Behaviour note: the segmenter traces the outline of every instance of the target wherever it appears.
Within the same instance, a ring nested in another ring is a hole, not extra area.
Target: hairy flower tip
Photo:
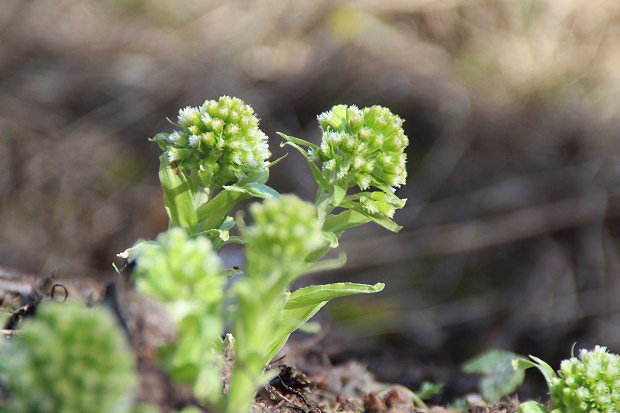
[[[238,98],[223,96],[217,100],[207,100],[201,107],[187,107],[179,110],[178,123],[181,128],[168,135],[158,135],[155,139],[166,153],[170,162],[175,162],[184,171],[197,172],[205,185],[217,188],[240,179],[250,174],[260,172],[266,169],[268,164],[267,160],[271,155],[268,148],[267,137],[259,128],[259,121],[251,107]]]
[[[139,245],[136,252],[136,275],[138,288],[143,292],[154,296],[163,302],[170,303],[181,301],[210,304],[219,303],[222,298],[222,291],[226,280],[222,273],[221,263],[208,238],[200,237],[191,240],[183,229],[174,227],[159,235],[155,242],[145,242]]]
[[[251,204],[250,210],[253,221],[253,225],[247,228],[246,234],[248,261],[249,266],[266,259],[279,261],[284,265],[296,262],[303,262],[307,255],[322,245],[322,237],[321,226],[318,220],[316,208],[312,204],[305,202],[293,195],[284,195],[277,199],[270,199],[260,203]]]
[[[9,398],[9,412],[82,412],[105,413],[114,412],[129,413],[138,381],[134,366],[134,358],[123,333],[110,313],[105,308],[89,308],[73,303],[64,304],[49,302],[40,306],[35,317],[24,322],[23,328],[12,342],[4,343],[1,349],[3,379]]]
[[[574,413],[605,412],[618,412],[620,408],[620,356],[609,352],[605,347],[596,346],[593,350],[581,350],[579,356],[563,361],[558,372],[559,377],[551,387],[551,396],[552,406],[563,411]]]
[[[385,107],[375,106],[360,109],[355,106],[336,105],[331,110],[318,116],[318,120],[323,133],[322,143],[314,157],[323,165],[323,172],[333,184],[340,184],[349,188],[356,185],[363,190],[371,186],[382,188],[387,187],[399,187],[405,183],[407,175],[405,150],[409,142],[402,128],[403,120]]]

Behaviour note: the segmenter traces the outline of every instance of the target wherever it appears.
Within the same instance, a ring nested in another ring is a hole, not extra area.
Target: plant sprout
[[[546,362],[530,355],[531,360],[519,359],[514,361],[513,365],[516,370],[525,370],[533,367],[538,369],[543,375],[546,381],[550,392],[552,413],[562,413],[566,412],[577,413],[603,412],[608,413],[617,413],[620,409],[620,355],[608,352],[605,347],[597,346],[592,350],[581,350],[578,357],[572,357],[561,362],[560,370],[556,372]],[[545,406],[535,402],[527,402],[520,407],[520,412],[548,412]]]
[[[162,149],[159,174],[170,224],[169,230],[154,241],[141,242],[122,255],[136,259],[136,275],[138,289],[157,298],[165,304],[177,325],[177,341],[161,350],[162,365],[175,380],[190,385],[199,400],[214,411],[236,413],[248,412],[257,390],[273,376],[267,366],[293,332],[302,326],[332,299],[360,293],[373,293],[383,290],[383,283],[372,285],[349,283],[310,286],[292,290],[292,283],[302,275],[343,266],[344,259],[320,260],[330,249],[337,247],[339,238],[346,230],[372,221],[393,231],[401,229],[392,220],[396,210],[403,207],[405,202],[394,194],[394,189],[406,182],[405,149],[408,143],[402,128],[402,120],[387,109],[377,106],[362,109],[340,105],[318,117],[323,136],[321,146],[283,134],[285,143],[299,149],[307,160],[318,186],[315,203],[306,202],[293,195],[282,195],[265,185],[271,166],[266,138],[251,107],[236,98],[223,97],[216,101],[207,100],[201,107],[183,109],[179,112],[178,129],[169,134],[159,134],[153,139]],[[227,279],[232,272],[223,268],[216,251],[232,242],[244,244],[246,263],[242,276],[228,287]],[[250,226],[228,215],[238,203],[249,198],[265,200],[250,206]],[[235,351],[229,390],[225,395],[221,375],[226,347]],[[238,235],[230,233],[237,224],[241,227]],[[228,325],[233,335],[223,335]]]

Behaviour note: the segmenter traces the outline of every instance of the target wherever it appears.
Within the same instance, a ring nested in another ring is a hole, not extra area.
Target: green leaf
[[[393,232],[398,232],[403,228],[386,217],[372,215],[368,213],[358,204],[353,204],[351,208],[336,215],[331,215],[326,221],[323,227],[324,231],[332,232],[339,234],[345,230],[359,226],[370,222],[374,222],[383,227]]]
[[[243,190],[239,191],[229,190],[225,186],[224,190],[208,202],[200,207],[197,212],[197,219],[200,224],[200,229],[203,231],[220,228],[229,213],[237,203],[243,200],[251,198],[252,195]]]
[[[172,226],[178,226],[185,229],[189,232],[193,232],[197,224],[197,218],[196,211],[194,207],[194,195],[190,183],[185,175],[179,171],[169,163],[166,154],[161,154],[160,159],[159,177],[164,193],[164,204]]]
[[[374,293],[383,291],[385,284],[381,283],[377,283],[373,285],[353,283],[346,282],[344,283],[337,283],[322,285],[314,285],[301,288],[291,293],[285,306],[285,310],[289,310],[328,301],[332,299],[352,295],[363,293]]]
[[[274,189],[262,183],[253,182],[243,186],[243,189],[253,196],[257,198],[266,199],[276,199],[280,197],[280,194]]]
[[[314,162],[309,159],[308,158],[308,162],[311,169],[312,174],[318,184],[325,192],[329,192],[331,189],[331,187],[328,181]]]
[[[439,394],[443,391],[445,384],[443,383],[436,383],[425,381],[421,385],[420,389],[415,393],[423,400],[427,400],[438,394]]]
[[[481,374],[483,377],[479,384],[481,394],[486,401],[496,401],[500,399],[504,396],[514,392],[518,386],[522,384],[524,377],[523,371],[513,369],[512,361],[521,357],[514,353],[502,350],[490,350],[465,362],[462,368],[464,372],[472,374]]]
[[[328,243],[330,248],[337,248],[339,244],[338,236],[335,234],[336,233],[323,231],[322,236],[323,234],[323,239]]]
[[[326,232],[332,232],[338,234],[348,229],[352,228],[371,222],[370,218],[366,216],[350,210],[346,210],[336,215],[330,215],[325,222],[323,229]]]
[[[277,198],[280,196],[278,192],[268,186],[258,182],[251,182],[242,186],[236,185],[224,186],[222,191],[210,201],[200,207],[197,212],[197,219],[200,223],[200,227],[202,231],[207,231],[212,229],[221,228],[227,218],[228,214],[238,202],[254,197],[264,199]]]
[[[344,204],[341,206],[348,208],[353,211],[367,217],[371,221],[393,232],[398,232],[403,228],[390,219],[383,215],[377,214],[371,214],[366,211],[361,204],[357,203],[353,203],[351,204]]]
[[[533,401],[527,401],[529,402],[521,403],[518,410],[519,413],[548,413],[548,412],[547,408],[543,405],[537,402]]]
[[[512,364],[513,370],[524,371],[530,368],[535,368],[539,370],[542,374],[545,379],[548,386],[550,389],[553,385],[554,381],[557,377],[556,373],[551,366],[542,360],[536,357],[530,355],[529,357],[532,361],[526,359],[520,358],[513,360]]]
[[[292,333],[304,324],[311,318],[331,299],[362,293],[373,293],[381,291],[384,287],[384,284],[378,283],[374,285],[370,285],[350,283],[335,283],[337,284],[318,285],[301,288],[290,294],[284,308],[282,321],[276,332],[275,337],[269,351],[268,359],[271,360],[284,345]]]

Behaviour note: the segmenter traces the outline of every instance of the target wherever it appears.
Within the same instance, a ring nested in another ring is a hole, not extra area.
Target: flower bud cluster
[[[380,106],[374,106],[360,109],[355,106],[336,105],[331,110],[318,116],[318,120],[323,133],[321,147],[313,155],[322,165],[323,172],[331,184],[342,185],[348,188],[357,185],[362,191],[371,186],[380,187],[398,187],[405,183],[407,175],[405,149],[409,142],[402,128],[403,120],[388,109]]]
[[[12,342],[6,343],[2,349],[3,363],[2,369],[7,371],[5,381],[10,401],[10,412],[84,412],[103,413],[114,412],[125,413],[130,412],[137,381],[133,357],[124,335],[109,312],[102,308],[89,309],[77,304],[44,303],[38,307],[36,317],[25,321],[23,327]]]
[[[401,199],[391,193],[386,193],[378,191],[374,191],[369,193],[364,193],[364,195],[360,196],[359,202],[368,213],[372,215],[381,215],[391,219],[394,215],[397,209],[401,209],[405,204],[406,200]]]
[[[174,226],[166,232],[159,235],[156,242],[148,242],[141,244],[137,250],[136,261],[136,275],[138,287],[142,292],[153,295],[160,300],[167,303],[172,303],[179,300],[192,301],[199,301],[203,303],[219,303],[222,299],[222,291],[226,280],[222,273],[221,263],[210,242],[206,237],[199,237],[191,240],[184,230]]]
[[[282,266],[302,262],[313,251],[321,246],[322,242],[321,226],[318,220],[316,208],[312,204],[305,202],[293,195],[284,195],[279,198],[266,200],[262,203],[251,204],[250,211],[254,224],[246,229],[246,250],[250,272],[254,270],[263,271],[258,269],[262,264],[271,265],[266,261],[275,262]]]
[[[170,162],[175,162],[184,172],[191,171],[197,173],[203,185],[217,188],[240,179],[252,173],[259,172],[267,168],[267,160],[270,155],[267,142],[267,137],[258,127],[259,121],[251,107],[238,98],[223,96],[217,100],[207,100],[201,107],[187,107],[179,110],[178,125],[182,128],[168,135],[160,134],[155,139],[166,153]]]
[[[558,372],[559,376],[551,387],[551,399],[553,408],[572,413],[607,412],[617,412],[620,407],[620,356],[606,351],[605,347],[596,346],[593,350],[582,350],[578,356],[563,361]]]

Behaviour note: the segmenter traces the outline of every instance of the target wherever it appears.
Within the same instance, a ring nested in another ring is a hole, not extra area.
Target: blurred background
[[[423,380],[443,381],[456,392],[470,391],[476,383],[458,373],[459,363],[492,346],[541,356],[554,365],[569,354],[572,343],[585,348],[598,343],[620,352],[620,2],[613,0],[317,0],[313,1],[105,0],[0,0],[0,265],[44,275],[111,277],[113,257],[140,238],[151,238],[167,227],[156,171],[158,150],[147,138],[172,128],[165,118],[175,119],[177,109],[226,94],[242,98],[255,108],[270,139],[274,158],[283,154],[275,130],[316,141],[321,137],[314,117],[335,104],[386,105],[406,120],[405,129],[412,143],[409,152],[409,183],[398,193],[410,201],[395,219],[406,228],[397,236],[373,226],[347,233],[342,243],[349,262],[340,272],[317,276],[314,280],[386,281],[386,291],[375,296],[334,302],[326,319],[328,337],[321,343],[333,360],[361,359],[382,379],[415,387]],[[272,170],[271,186],[311,199],[316,188],[300,155],[293,153]]]

